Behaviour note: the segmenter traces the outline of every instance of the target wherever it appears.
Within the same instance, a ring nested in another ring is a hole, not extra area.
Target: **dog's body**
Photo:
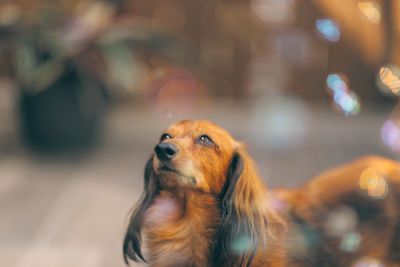
[[[383,267],[400,266],[400,166],[397,162],[377,157],[368,157],[324,173],[300,189],[268,191],[259,177],[252,161],[242,145],[231,137],[226,131],[207,121],[182,121],[170,127],[162,137],[145,169],[145,191],[132,216],[124,242],[124,255],[134,260],[145,259],[153,266],[254,266],[283,267],[364,266]]]

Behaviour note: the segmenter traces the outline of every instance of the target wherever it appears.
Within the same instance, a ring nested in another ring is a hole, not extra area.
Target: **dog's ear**
[[[217,232],[212,259],[214,266],[249,266],[258,249],[264,245],[263,237],[266,233],[266,226],[267,220],[261,203],[265,200],[264,192],[265,188],[256,171],[253,162],[244,149],[240,148],[234,154],[227,172],[227,177],[224,189],[221,194],[221,200],[222,220],[221,225]]]
[[[128,264],[128,258],[129,258],[137,262],[141,260],[146,262],[142,253],[141,248],[141,227],[144,215],[147,210],[151,204],[154,198],[158,192],[158,186],[152,165],[152,156],[147,162],[144,173],[144,190],[140,199],[136,205],[131,216],[130,221],[126,233],[123,244],[123,253],[125,262]]]

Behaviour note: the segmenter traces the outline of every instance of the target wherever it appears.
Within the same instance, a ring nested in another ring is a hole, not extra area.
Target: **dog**
[[[145,167],[144,176],[144,193],[132,213],[123,244],[123,252],[126,263],[130,260],[147,262],[152,266],[162,267],[173,266],[214,266],[321,267],[325,266],[336,267],[348,266],[357,267],[387,267],[400,266],[400,166],[397,162],[377,156],[364,157],[346,165],[328,171],[312,179],[301,188],[268,190],[259,176],[255,165],[243,144],[237,141],[225,130],[211,122],[184,120],[171,125],[162,135]]]

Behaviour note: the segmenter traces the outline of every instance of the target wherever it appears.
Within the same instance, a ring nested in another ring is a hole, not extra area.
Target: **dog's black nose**
[[[155,151],[157,156],[159,160],[163,161],[167,161],[171,159],[177,154],[178,150],[173,144],[169,143],[160,143],[155,147]]]

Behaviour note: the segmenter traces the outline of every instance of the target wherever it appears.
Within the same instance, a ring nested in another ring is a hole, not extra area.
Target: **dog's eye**
[[[166,139],[170,139],[173,137],[169,134],[165,133],[166,134],[162,134],[162,136],[160,138],[160,142],[166,140]]]
[[[209,136],[205,135],[202,135],[197,138],[196,143],[207,146],[210,146],[216,144],[213,141]]]

